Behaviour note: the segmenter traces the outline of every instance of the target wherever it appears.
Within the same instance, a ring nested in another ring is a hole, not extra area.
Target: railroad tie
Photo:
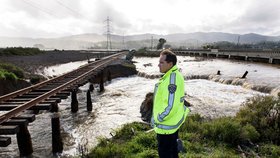
[[[29,121],[29,123],[35,121],[35,114],[30,114],[24,113],[20,115],[15,117],[12,117],[12,119],[25,119]]]
[[[11,135],[15,134],[19,132],[19,126],[17,125],[0,125],[0,135]]]
[[[6,137],[0,136],[0,147],[6,147],[11,144],[11,138],[10,137]]]

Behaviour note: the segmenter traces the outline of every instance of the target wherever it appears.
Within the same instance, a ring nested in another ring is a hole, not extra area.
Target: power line
[[[37,3],[37,7],[36,5],[33,4],[35,3],[32,3],[26,0],[24,0],[22,1],[29,5],[37,9],[42,12],[43,12],[52,16],[54,16],[59,17],[51,12],[53,11],[51,11],[45,8],[43,8],[39,5]]]
[[[85,17],[82,15],[78,12],[65,5],[60,1],[59,0],[55,0],[57,3],[70,11],[79,17]]]

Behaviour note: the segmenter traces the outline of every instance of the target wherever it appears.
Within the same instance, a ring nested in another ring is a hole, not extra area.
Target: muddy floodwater
[[[72,115],[70,106],[71,100],[70,96],[59,104],[59,110],[64,146],[64,151],[60,157],[71,157],[79,155],[78,146],[84,146],[88,148],[94,147],[97,143],[99,137],[111,137],[115,130],[125,123],[129,123],[135,121],[141,121],[139,109],[142,102],[148,92],[153,92],[154,85],[158,80],[158,78],[151,79],[150,75],[159,75],[157,66],[158,62],[158,58],[134,58],[135,63],[138,71],[147,74],[147,77],[137,75],[124,78],[118,78],[105,83],[105,92],[101,93],[98,92],[99,86],[94,84],[95,89],[91,96],[93,104],[93,112],[87,112],[86,107],[86,92],[88,89],[89,83],[79,88],[78,98],[79,104],[79,111]],[[193,57],[178,57],[178,66],[185,77],[185,86],[186,98],[193,106],[191,109],[193,113],[198,113],[206,117],[234,116],[244,102],[249,98],[258,95],[272,95],[279,92],[280,74],[280,70],[279,66],[275,65],[214,59],[210,60],[199,60]],[[48,112],[42,112],[36,116],[36,120],[28,126],[32,139],[34,152],[33,157],[52,157],[51,148],[51,119],[52,114]],[[65,65],[58,65],[46,68],[40,73],[46,76],[52,76],[59,75],[86,63],[84,62],[76,62]],[[17,157],[19,154],[15,136],[12,136],[12,144],[5,148],[0,148],[0,157]],[[208,79],[195,79],[195,76],[208,76]],[[244,80],[239,78],[248,70],[248,74]],[[222,75],[215,76],[219,69]]]

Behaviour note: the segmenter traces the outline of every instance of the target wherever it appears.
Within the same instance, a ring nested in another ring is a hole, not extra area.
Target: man
[[[159,64],[158,65],[161,73],[164,73],[163,77],[159,81],[155,86],[154,94],[153,109],[153,115],[151,120],[154,130],[157,133],[158,147],[159,158],[178,158],[177,142],[178,136],[178,130],[185,120],[186,117],[190,110],[184,106],[184,79],[182,75],[179,71],[176,64],[177,60],[176,55],[172,51],[168,50],[163,50],[160,54]]]

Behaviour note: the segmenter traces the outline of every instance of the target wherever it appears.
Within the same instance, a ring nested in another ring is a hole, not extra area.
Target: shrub
[[[16,78],[24,78],[24,74],[23,70],[11,64],[5,63],[0,63],[0,69],[2,69],[2,70],[7,72],[12,73],[18,77]]]
[[[0,69],[0,79],[11,80],[17,80],[18,78],[15,74],[11,72],[7,72],[6,70]]]
[[[5,75],[4,72],[6,72],[1,69],[0,70],[0,79],[5,79]]]
[[[123,128],[119,129],[115,132],[115,136],[112,138],[115,139],[128,140],[132,138],[136,133],[138,131],[148,130],[150,129],[149,125],[137,122],[132,122],[134,123],[128,124],[123,125]]]
[[[206,122],[201,125],[203,129],[202,132],[202,136],[204,136],[204,137],[215,141],[219,141],[227,143],[230,145],[235,146],[235,145],[247,143],[249,141],[255,142],[259,139],[260,135],[252,125],[248,124],[244,126],[240,124],[240,122],[234,118],[228,117],[223,117],[207,122]]]
[[[31,84],[36,84],[40,82],[40,77],[36,76],[34,78],[33,76],[30,80]]]
[[[203,130],[204,128],[203,134],[206,138],[218,141],[222,141],[228,143],[232,145],[235,145],[239,143],[240,141],[241,128],[242,128],[240,124],[232,118],[228,117],[222,117],[209,122],[203,124]]]
[[[259,149],[259,153],[264,157],[279,158],[280,154],[280,146],[279,146],[272,144],[263,144],[265,145],[260,145]]]
[[[134,157],[138,158],[157,158],[158,157],[158,153],[157,150],[150,149],[146,149],[148,150],[145,150],[139,153]],[[133,157],[132,155],[131,157]]]
[[[0,56],[3,55],[34,55],[42,53],[42,51],[41,51],[37,48],[32,48],[26,47],[28,48],[16,47],[9,47],[11,48],[6,48],[1,50],[0,52]]]
[[[186,119],[185,123],[181,126],[183,127],[180,127],[180,131],[195,132],[201,132],[203,130],[201,126],[201,123],[205,120],[198,114],[192,114],[194,115],[189,115]]]
[[[145,148],[156,148],[157,146],[156,140],[155,138],[155,134],[153,133],[142,133],[138,135],[134,137],[135,138],[131,141],[134,142],[136,144],[138,144]]]
[[[109,140],[104,138],[99,140],[99,144],[90,152],[89,157],[117,157],[115,158],[122,157],[143,157],[147,156],[148,157],[152,157],[155,153],[153,150],[149,151],[146,150],[151,149],[156,149],[156,144],[155,135],[153,132],[147,133],[143,133],[143,131],[150,129],[149,125],[141,123],[133,122],[134,123],[124,125],[122,128],[116,131],[116,135],[112,137],[113,138]]]
[[[111,157],[117,158],[121,158],[125,157],[125,154],[126,152],[122,146],[116,143],[114,144],[110,142],[105,146],[103,147],[98,147],[94,148],[94,150],[90,152],[91,153],[87,156],[89,157],[93,157],[93,158],[97,157],[104,158],[113,158]]]
[[[244,126],[243,128],[242,126],[241,133],[240,137],[241,141],[245,141],[249,140],[253,142],[257,142],[260,136],[260,135],[255,128],[256,127],[251,126],[253,125],[248,124]]]
[[[6,72],[5,75],[5,79],[8,80],[17,80],[18,78],[15,74],[10,72]]]
[[[237,113],[236,117],[241,123],[243,125],[251,124],[257,131],[260,135],[260,140],[258,141],[270,141],[278,145],[280,144],[280,98],[275,98],[271,96],[267,96],[263,97],[258,96],[251,99],[246,103],[244,104],[244,108],[240,109],[241,110]]]

